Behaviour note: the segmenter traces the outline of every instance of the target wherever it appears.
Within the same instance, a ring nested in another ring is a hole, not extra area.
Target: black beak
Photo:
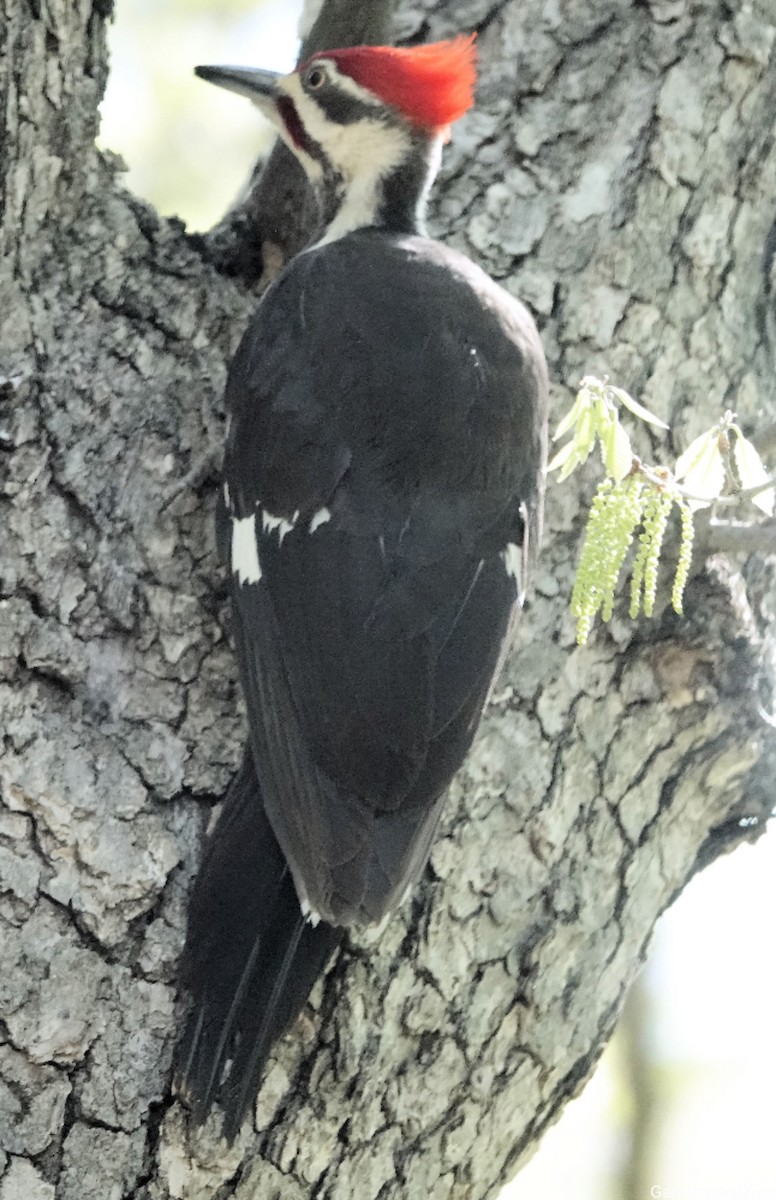
[[[277,81],[281,77],[279,73],[249,68],[221,66],[196,66],[195,71],[197,76],[207,81],[246,97],[263,107],[262,100],[266,103],[274,100],[277,95]]]

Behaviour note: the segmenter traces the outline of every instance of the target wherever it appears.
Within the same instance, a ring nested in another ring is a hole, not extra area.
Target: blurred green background
[[[501,1200],[776,1200],[776,1057],[774,913],[776,909],[776,836],[771,835],[716,864],[695,880],[657,928],[650,960],[627,1009],[623,1024],[582,1096],[571,1103],[530,1164],[503,1192]],[[245,64],[287,71],[295,61],[301,0],[119,0],[111,37],[112,75],[103,106],[102,145],[121,154],[129,166],[128,185],[167,215],[178,215],[193,229],[204,229],[215,223],[240,193],[256,159],[272,141],[268,125],[248,102],[195,79],[192,68],[198,63]]]

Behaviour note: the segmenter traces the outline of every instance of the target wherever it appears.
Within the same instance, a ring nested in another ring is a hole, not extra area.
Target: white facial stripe
[[[366,88],[359,84],[348,75],[343,73],[332,59],[320,59],[315,61],[323,63],[330,78],[336,82],[338,88],[362,103],[378,107],[382,107],[383,102]]]
[[[417,217],[419,224],[423,225],[423,219],[430,192],[435,178],[441,168],[445,135],[439,132],[431,143],[428,174],[424,185],[417,202]]]
[[[313,180],[319,180],[323,174],[323,169],[321,164],[318,160],[296,145],[289,133],[279,112],[274,119],[279,129],[280,135],[289,148],[300,161],[308,177]],[[298,112],[300,111],[298,96],[300,92],[304,95],[297,74],[291,74],[278,80],[277,85],[278,91],[285,94],[293,100]],[[299,114],[303,126],[307,126],[306,116]]]
[[[323,174],[323,168],[321,163],[306,152],[294,144],[291,138],[285,134],[284,129],[281,133],[281,135],[288,146],[300,161],[308,177],[312,180],[317,180],[322,178]]]
[[[326,245],[355,230],[362,229],[373,224],[379,204],[379,180],[365,179],[350,187],[336,216],[326,229],[325,233],[310,249]]]
[[[234,518],[232,524],[231,558],[232,570],[237,574],[240,584],[254,584],[260,581],[262,574],[259,561],[256,537],[255,519],[254,514],[242,519]]]
[[[348,125],[339,125],[326,119],[318,109],[311,123],[311,135],[325,145],[327,153],[345,179],[345,193],[337,215],[317,245],[326,244],[352,231],[373,224],[380,203],[382,180],[397,169],[406,156],[409,148],[409,137],[402,129],[375,121],[364,121]]]
[[[346,178],[352,179],[368,173],[377,181],[397,168],[406,156],[409,148],[409,134],[397,126],[387,125],[378,120],[356,122],[352,124],[340,125],[330,120],[316,107],[310,128],[311,135],[323,144],[332,160]]]
[[[378,115],[382,102],[339,71],[331,60],[321,59],[325,68],[347,94],[375,109],[375,120],[365,117],[347,125],[330,119],[316,101],[314,94],[307,94],[297,73],[284,77],[277,85],[293,103],[308,136],[317,143],[343,181],[343,194],[335,217],[320,240],[311,249],[330,243],[352,231],[374,224],[381,203],[383,180],[398,169],[412,151],[412,134],[408,127],[381,121]],[[321,179],[321,165],[309,155],[291,146],[312,179]],[[429,188],[441,153],[442,141],[441,135],[432,149],[428,181]],[[418,218],[421,223],[427,188],[418,200]]]
[[[398,127],[387,125],[378,120],[355,122],[349,125],[343,125],[329,119],[311,96],[304,91],[299,77],[295,74],[286,77],[279,83],[283,91],[294,101],[302,123],[312,139],[324,147],[327,155],[347,179],[366,173],[379,178],[396,168],[408,151],[409,134]]]

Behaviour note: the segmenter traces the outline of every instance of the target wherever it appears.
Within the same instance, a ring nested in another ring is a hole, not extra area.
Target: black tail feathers
[[[190,903],[187,939],[182,962],[182,981],[194,1001],[178,1051],[177,1072],[179,1088],[191,1103],[195,1121],[203,1121],[215,1101],[224,1112],[223,1135],[232,1142],[257,1092],[261,1074],[272,1045],[302,1009],[312,986],[344,932],[322,923],[314,927],[304,921],[289,869],[264,811],[251,754],[247,748],[242,767],[228,789],[222,811],[207,845]],[[224,1079],[226,1063],[232,1063]]]

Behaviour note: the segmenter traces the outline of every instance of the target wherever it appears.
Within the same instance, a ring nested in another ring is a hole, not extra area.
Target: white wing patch
[[[500,556],[504,564],[508,575],[515,579],[517,588],[518,600],[522,604],[525,597],[525,589],[523,575],[523,552],[521,547],[514,543],[510,542]]]
[[[274,530],[278,530],[278,540],[281,545],[286,535],[293,530],[298,519],[299,515],[298,509],[290,520],[284,517],[275,515],[270,513],[266,510],[262,510],[262,528],[265,533],[270,533]]]
[[[231,557],[232,570],[238,577],[240,584],[254,584],[259,582],[262,576],[258,553],[255,522],[255,516],[251,515],[242,519],[234,518],[232,524]]]
[[[305,899],[300,902],[301,910],[306,922],[313,927],[317,926],[321,919],[320,915],[316,911],[312,909],[308,901]]]
[[[309,534],[313,534],[319,527],[331,520],[331,511],[326,507],[322,507],[311,518],[309,526]]]

